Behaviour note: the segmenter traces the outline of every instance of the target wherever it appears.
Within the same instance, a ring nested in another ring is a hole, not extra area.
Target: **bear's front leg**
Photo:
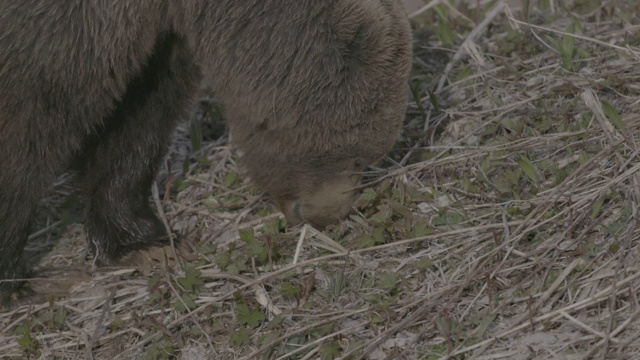
[[[159,36],[153,52],[137,75],[130,80],[125,93],[113,112],[104,121],[104,127],[88,140],[83,160],[89,196],[89,203],[86,218],[86,225],[89,237],[89,246],[94,252],[98,265],[112,265],[132,251],[169,243],[167,231],[149,206],[149,190],[171,141],[171,134],[178,120],[183,114],[194,92],[200,72],[182,38],[170,33]]]

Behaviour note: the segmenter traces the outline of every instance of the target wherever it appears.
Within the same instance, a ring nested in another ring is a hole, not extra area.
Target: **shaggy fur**
[[[99,264],[110,264],[133,250],[167,243],[166,232],[148,204],[149,188],[170,143],[170,135],[182,113],[187,108],[203,71],[212,80],[215,91],[225,104],[233,137],[243,154],[242,161],[255,183],[267,190],[292,223],[307,221],[322,227],[349,213],[361,170],[384,155],[396,139],[402,122],[410,57],[410,30],[399,0],[205,0],[181,1],[157,0],[98,0],[92,1],[0,0],[0,209],[0,280],[0,293],[13,289],[26,270],[22,254],[36,206],[55,176],[80,159],[89,200],[86,217],[89,242]]]

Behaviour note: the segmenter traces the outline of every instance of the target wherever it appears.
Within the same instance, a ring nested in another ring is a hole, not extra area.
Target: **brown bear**
[[[85,222],[91,248],[99,265],[111,264],[133,250],[168,243],[166,232],[149,205],[149,189],[169,145],[171,133],[190,102],[202,75],[207,75],[225,107],[231,132],[248,173],[255,183],[269,192],[290,223],[309,222],[320,227],[336,221],[349,212],[363,168],[382,157],[392,146],[401,128],[406,98],[406,85],[411,59],[411,34],[400,0],[203,0],[181,1],[157,0],[102,0],[94,1],[0,0],[0,282],[0,292],[5,294],[15,288],[26,273],[23,251],[36,205],[56,175],[79,161],[85,180],[88,199]]]

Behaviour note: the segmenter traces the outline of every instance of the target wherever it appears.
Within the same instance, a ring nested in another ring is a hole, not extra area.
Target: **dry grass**
[[[40,256],[40,267],[74,283],[65,296],[51,296],[50,301],[0,313],[0,354],[7,358],[127,359],[131,358],[292,359],[640,359],[640,308],[638,301],[640,281],[640,17],[640,6],[632,1],[575,1],[566,6],[551,0],[533,2],[522,12],[513,12],[501,2],[456,8],[435,0],[416,16],[416,61],[412,86],[415,100],[410,106],[404,135],[384,168],[372,170],[373,183],[358,202],[358,213],[339,226],[321,232],[308,226],[287,229],[264,197],[241,174],[225,139],[204,142],[201,151],[188,153],[183,128],[171,157],[171,176],[161,175],[162,190],[154,194],[168,224],[194,250],[176,271],[145,272],[132,269],[90,269],[82,226],[75,224],[75,198],[63,197],[72,187],[62,180],[44,203],[41,230],[34,235],[29,251]],[[194,119],[217,117],[215,109],[197,113]],[[199,138],[203,132],[195,125],[191,132]]]

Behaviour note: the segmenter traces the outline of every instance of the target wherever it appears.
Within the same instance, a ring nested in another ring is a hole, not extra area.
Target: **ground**
[[[180,128],[153,197],[162,218],[180,238],[183,258],[169,270],[127,268],[92,269],[78,210],[82,205],[70,175],[62,176],[42,205],[38,225],[27,250],[44,276],[33,284],[51,293],[47,300],[0,313],[0,355],[4,358],[87,359],[251,359],[640,359],[640,307],[638,302],[640,274],[640,4],[631,0],[522,1],[470,1],[471,5],[435,0],[412,8],[411,19],[416,33],[410,102],[402,135],[387,159],[367,173],[368,186],[356,204],[356,213],[339,225],[321,230],[309,226],[289,227],[260,190],[250,185],[220,125],[222,115],[212,98],[206,97],[196,106],[189,122]]]

